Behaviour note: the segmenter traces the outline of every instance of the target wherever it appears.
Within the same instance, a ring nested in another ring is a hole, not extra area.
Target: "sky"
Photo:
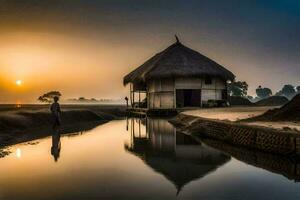
[[[185,45],[209,57],[233,72],[238,80],[246,81],[249,85],[249,94],[254,96],[256,88],[260,85],[271,88],[275,94],[285,84],[300,85],[300,0],[163,0],[159,1],[149,0],[28,0],[0,0],[0,102],[6,103],[23,102],[36,102],[37,96],[52,90],[60,90],[64,99],[80,97],[120,99],[127,95],[127,90],[122,83],[123,77],[155,54],[163,50],[175,42],[174,34],[178,35],[181,42]],[[21,86],[16,84],[16,80],[22,80]]]

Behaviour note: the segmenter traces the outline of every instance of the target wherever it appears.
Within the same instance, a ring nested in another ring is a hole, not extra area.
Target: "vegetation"
[[[296,87],[297,93],[300,93],[300,86],[298,86]]]
[[[236,82],[232,82],[228,84],[228,89],[230,96],[234,96],[245,97],[247,96],[248,86],[248,84],[244,81],[234,81]]]
[[[114,102],[114,100],[112,99],[102,99],[90,98],[81,97],[77,98],[67,99],[67,102],[74,103],[105,103]]]
[[[262,86],[259,86],[256,90],[257,97],[261,99],[267,98],[271,96],[272,96],[272,92],[271,89],[267,88],[262,88]]]
[[[272,90],[269,88],[265,88],[261,86],[259,86],[256,90],[256,95],[258,95],[254,98],[250,96],[247,96],[248,99],[254,102],[260,101],[260,100],[269,98],[270,97],[276,96],[280,96],[288,98],[289,100],[293,98],[295,95],[300,94],[300,86],[298,86],[296,87],[290,84],[285,84],[282,89],[277,92],[273,95]],[[278,100],[280,100],[279,97]],[[282,98],[281,100],[283,100]]]
[[[38,97],[38,101],[42,102],[43,103],[51,103],[53,102],[53,98],[56,97],[54,96],[61,97],[61,93],[58,91],[50,91],[50,92],[43,94],[43,95]]]
[[[297,89],[292,85],[288,84],[286,85],[284,85],[282,89],[275,94],[277,96],[284,96],[290,99],[292,99],[297,93],[298,89],[299,85],[297,88]]]
[[[96,102],[99,101],[94,98],[88,99],[84,97],[80,97],[79,96],[78,101],[86,102],[87,101],[92,102]]]

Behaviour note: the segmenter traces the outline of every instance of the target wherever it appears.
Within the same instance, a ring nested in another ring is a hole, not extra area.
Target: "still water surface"
[[[177,132],[175,128],[165,120],[157,119],[151,119],[143,120],[134,119],[128,120],[113,121],[99,126],[92,130],[82,134],[63,136],[59,139],[50,137],[9,147],[10,154],[0,159],[0,199],[146,199],[247,199],[300,199],[300,184],[278,173],[273,173],[264,169],[249,165],[234,158],[229,154],[213,148],[203,143]]]

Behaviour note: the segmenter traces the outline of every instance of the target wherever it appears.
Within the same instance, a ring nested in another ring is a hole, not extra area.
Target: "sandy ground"
[[[247,122],[244,124],[253,125],[267,127],[271,128],[288,130],[294,130],[298,132],[300,132],[300,123],[298,122]]]
[[[269,106],[263,107],[256,107],[253,106],[249,107],[235,107],[217,108],[213,108],[201,109],[186,111],[182,113],[184,114],[191,115],[205,118],[223,120],[236,121],[260,115],[270,109],[279,108],[277,107],[273,107]]]
[[[236,121],[260,115],[270,109],[279,108],[277,107],[268,106],[264,107],[236,107],[220,108],[200,109],[187,111],[183,112],[184,114],[196,116],[205,118],[223,120],[232,121]],[[298,131],[300,131],[300,123],[298,122],[243,122],[243,123],[251,125],[261,126],[266,127],[278,129],[290,129]]]

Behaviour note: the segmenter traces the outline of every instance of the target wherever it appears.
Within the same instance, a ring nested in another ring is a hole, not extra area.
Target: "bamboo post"
[[[141,103],[140,100],[141,100],[140,89],[138,93],[139,95],[139,107],[141,107],[140,104]]]
[[[135,98],[135,94],[134,89],[132,93],[133,95],[133,106],[134,108]]]
[[[130,99],[131,107],[133,107],[133,102],[132,99],[133,101],[132,94],[132,84],[130,82]]]

